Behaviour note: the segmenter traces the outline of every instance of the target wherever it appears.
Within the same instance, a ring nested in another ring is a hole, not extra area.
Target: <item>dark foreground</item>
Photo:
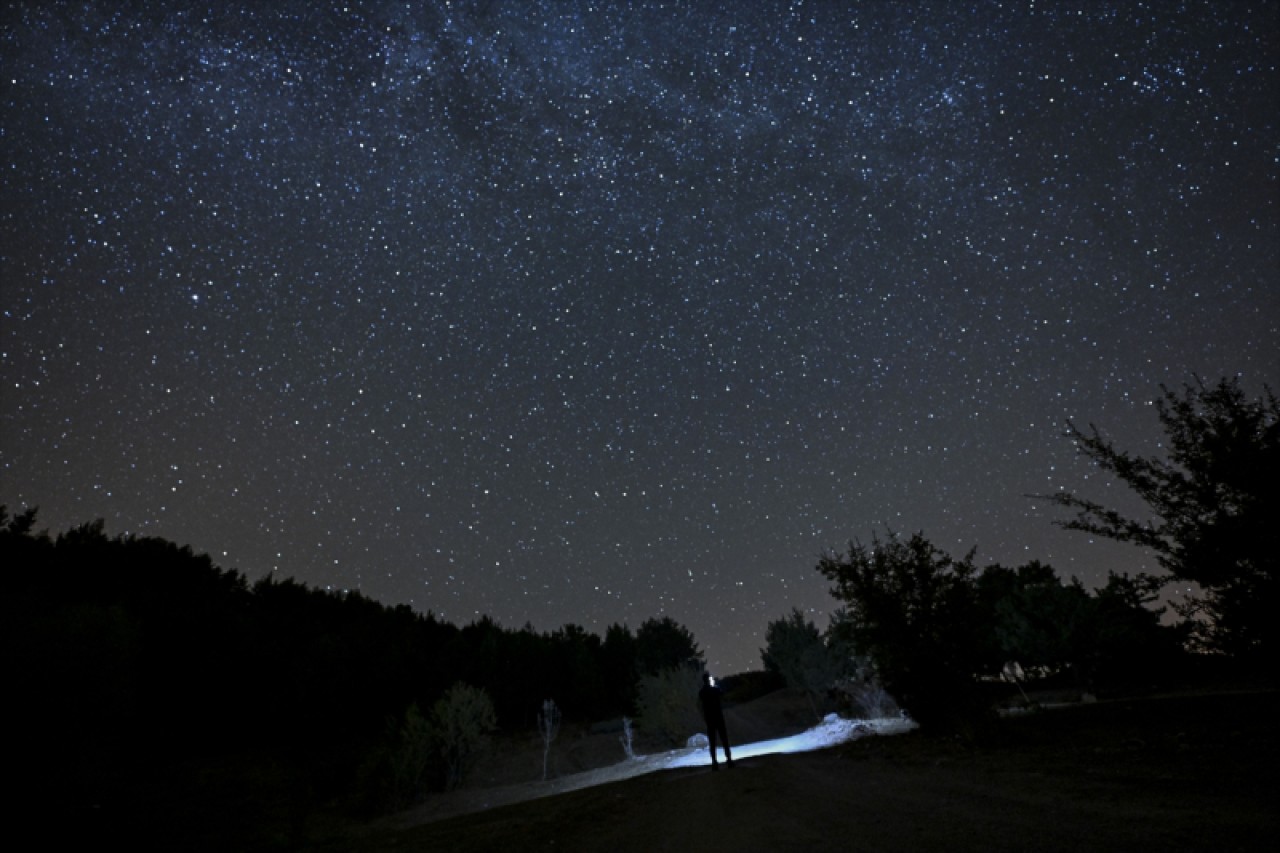
[[[1251,693],[1130,700],[1048,711],[999,722],[974,745],[915,734],[866,739],[824,752],[755,758],[715,774],[708,769],[675,770],[418,826],[335,838],[320,847],[333,851],[422,851],[555,850],[559,851],[810,850],[816,849],[954,851],[1202,850],[1231,851],[1271,849],[1277,836],[1276,723],[1280,693]]]

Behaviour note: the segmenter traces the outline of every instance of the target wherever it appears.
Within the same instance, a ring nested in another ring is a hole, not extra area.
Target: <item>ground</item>
[[[1277,833],[1276,737],[1273,730],[1280,697],[1274,690],[1105,701],[1002,720],[976,740],[938,739],[920,733],[867,737],[822,752],[749,758],[731,770],[675,769],[527,801],[497,806],[496,788],[454,801],[453,811],[481,810],[449,817],[447,809],[420,809],[360,830],[350,829],[315,845],[331,851],[475,851],[499,849],[592,851],[865,849],[870,850],[1036,850],[1268,850]]]

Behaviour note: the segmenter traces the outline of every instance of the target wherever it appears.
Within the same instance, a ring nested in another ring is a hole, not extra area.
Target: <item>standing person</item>
[[[719,769],[716,752],[717,736],[722,743],[727,765],[732,768],[733,764],[722,705],[723,690],[716,683],[709,673],[703,673],[704,684],[698,693],[699,701],[707,730],[713,771]]]

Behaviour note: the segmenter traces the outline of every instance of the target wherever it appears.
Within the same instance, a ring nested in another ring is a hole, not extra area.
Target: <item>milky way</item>
[[[55,531],[102,516],[109,532],[166,536],[256,578],[269,571],[466,621],[488,613],[509,627],[631,624],[665,613],[691,628],[719,671],[758,667],[765,623],[799,606],[822,624],[832,601],[814,568],[819,554],[876,533],[921,531],[942,549],[1012,566],[1037,558],[1094,586],[1110,571],[1153,567],[1142,552],[1055,528],[1056,511],[1026,496],[1066,488],[1135,509],[1124,490],[1089,467],[1062,433],[1068,419],[1097,425],[1127,448],[1158,451],[1158,387],[1239,374],[1250,393],[1280,386],[1280,149],[1276,7],[1266,3],[690,3],[540,2],[8,3],[0,32],[0,288],[0,503],[41,507],[40,523]]]

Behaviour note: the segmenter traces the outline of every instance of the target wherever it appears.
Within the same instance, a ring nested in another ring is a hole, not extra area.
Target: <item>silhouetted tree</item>
[[[590,719],[604,714],[604,687],[600,680],[602,647],[599,637],[574,624],[566,624],[548,636],[543,650],[547,671],[542,690],[561,696],[564,709],[571,717]]]
[[[10,516],[6,505],[0,504],[0,536],[25,537],[31,537],[38,511],[38,507],[30,507],[15,516]],[[43,536],[47,540],[47,533]]]
[[[1068,671],[1080,688],[1094,690],[1106,684],[1167,676],[1180,653],[1183,632],[1160,623],[1161,609],[1151,607],[1155,597],[1150,578],[1110,574],[1106,586],[1090,593],[1076,578],[1065,584],[1051,567],[1034,561],[1013,570],[996,565],[986,567],[976,581],[985,621],[994,628],[986,640],[981,672],[988,675],[1000,673],[1020,684]]]
[[[635,713],[636,686],[638,677],[636,643],[635,637],[626,625],[612,623],[606,630],[601,650],[601,686],[605,693],[606,715],[630,715]]]
[[[846,712],[862,718],[879,718],[897,716],[901,709],[879,680],[874,663],[867,655],[859,652],[853,637],[853,624],[848,609],[841,607],[832,612],[825,638],[827,650],[836,671],[834,686],[836,696]]]
[[[881,683],[924,728],[940,728],[970,723],[981,710],[975,678],[981,659],[983,623],[974,580],[977,570],[972,563],[972,552],[958,561],[936,548],[919,533],[904,541],[891,531],[884,540],[874,537],[870,546],[851,542],[848,553],[824,555],[816,568],[835,585],[830,593],[847,608],[847,634],[857,652],[869,658]]]
[[[816,719],[821,720],[822,704],[828,691],[842,674],[842,663],[836,651],[830,648],[818,628],[796,607],[788,616],[768,622],[766,629],[766,648],[760,651],[766,671],[780,673],[788,687],[804,691]]]
[[[1155,518],[1145,521],[1130,518],[1094,500],[1061,491],[1046,498],[1078,514],[1061,526],[1150,548],[1169,578],[1197,584],[1203,592],[1181,608],[1182,615],[1205,618],[1199,639],[1207,649],[1270,661],[1276,657],[1277,610],[1280,600],[1280,442],[1280,404],[1269,390],[1258,399],[1248,400],[1236,379],[1222,379],[1215,386],[1186,385],[1181,395],[1162,386],[1163,397],[1156,401],[1156,413],[1165,433],[1169,459],[1136,456],[1118,449],[1092,425],[1087,433],[1069,424],[1069,433],[1085,456],[1126,483],[1148,505]]]
[[[997,602],[995,608],[995,632],[1007,661],[1016,662],[1024,671],[1043,674],[1069,669],[1083,687],[1086,683],[1093,642],[1093,602],[1078,581],[1066,586],[1055,575],[1047,580],[1018,584]]]
[[[1185,663],[1189,624],[1167,625],[1162,622],[1163,608],[1155,606],[1159,586],[1146,576],[1132,577],[1109,572],[1107,584],[1093,593],[1090,647],[1083,663],[1089,683],[1101,685],[1142,682],[1155,683],[1174,677]]]
[[[659,619],[651,618],[642,623],[636,633],[635,639],[637,672],[641,675],[652,674],[668,668],[693,664],[701,665],[703,657],[691,632],[667,615]]]

